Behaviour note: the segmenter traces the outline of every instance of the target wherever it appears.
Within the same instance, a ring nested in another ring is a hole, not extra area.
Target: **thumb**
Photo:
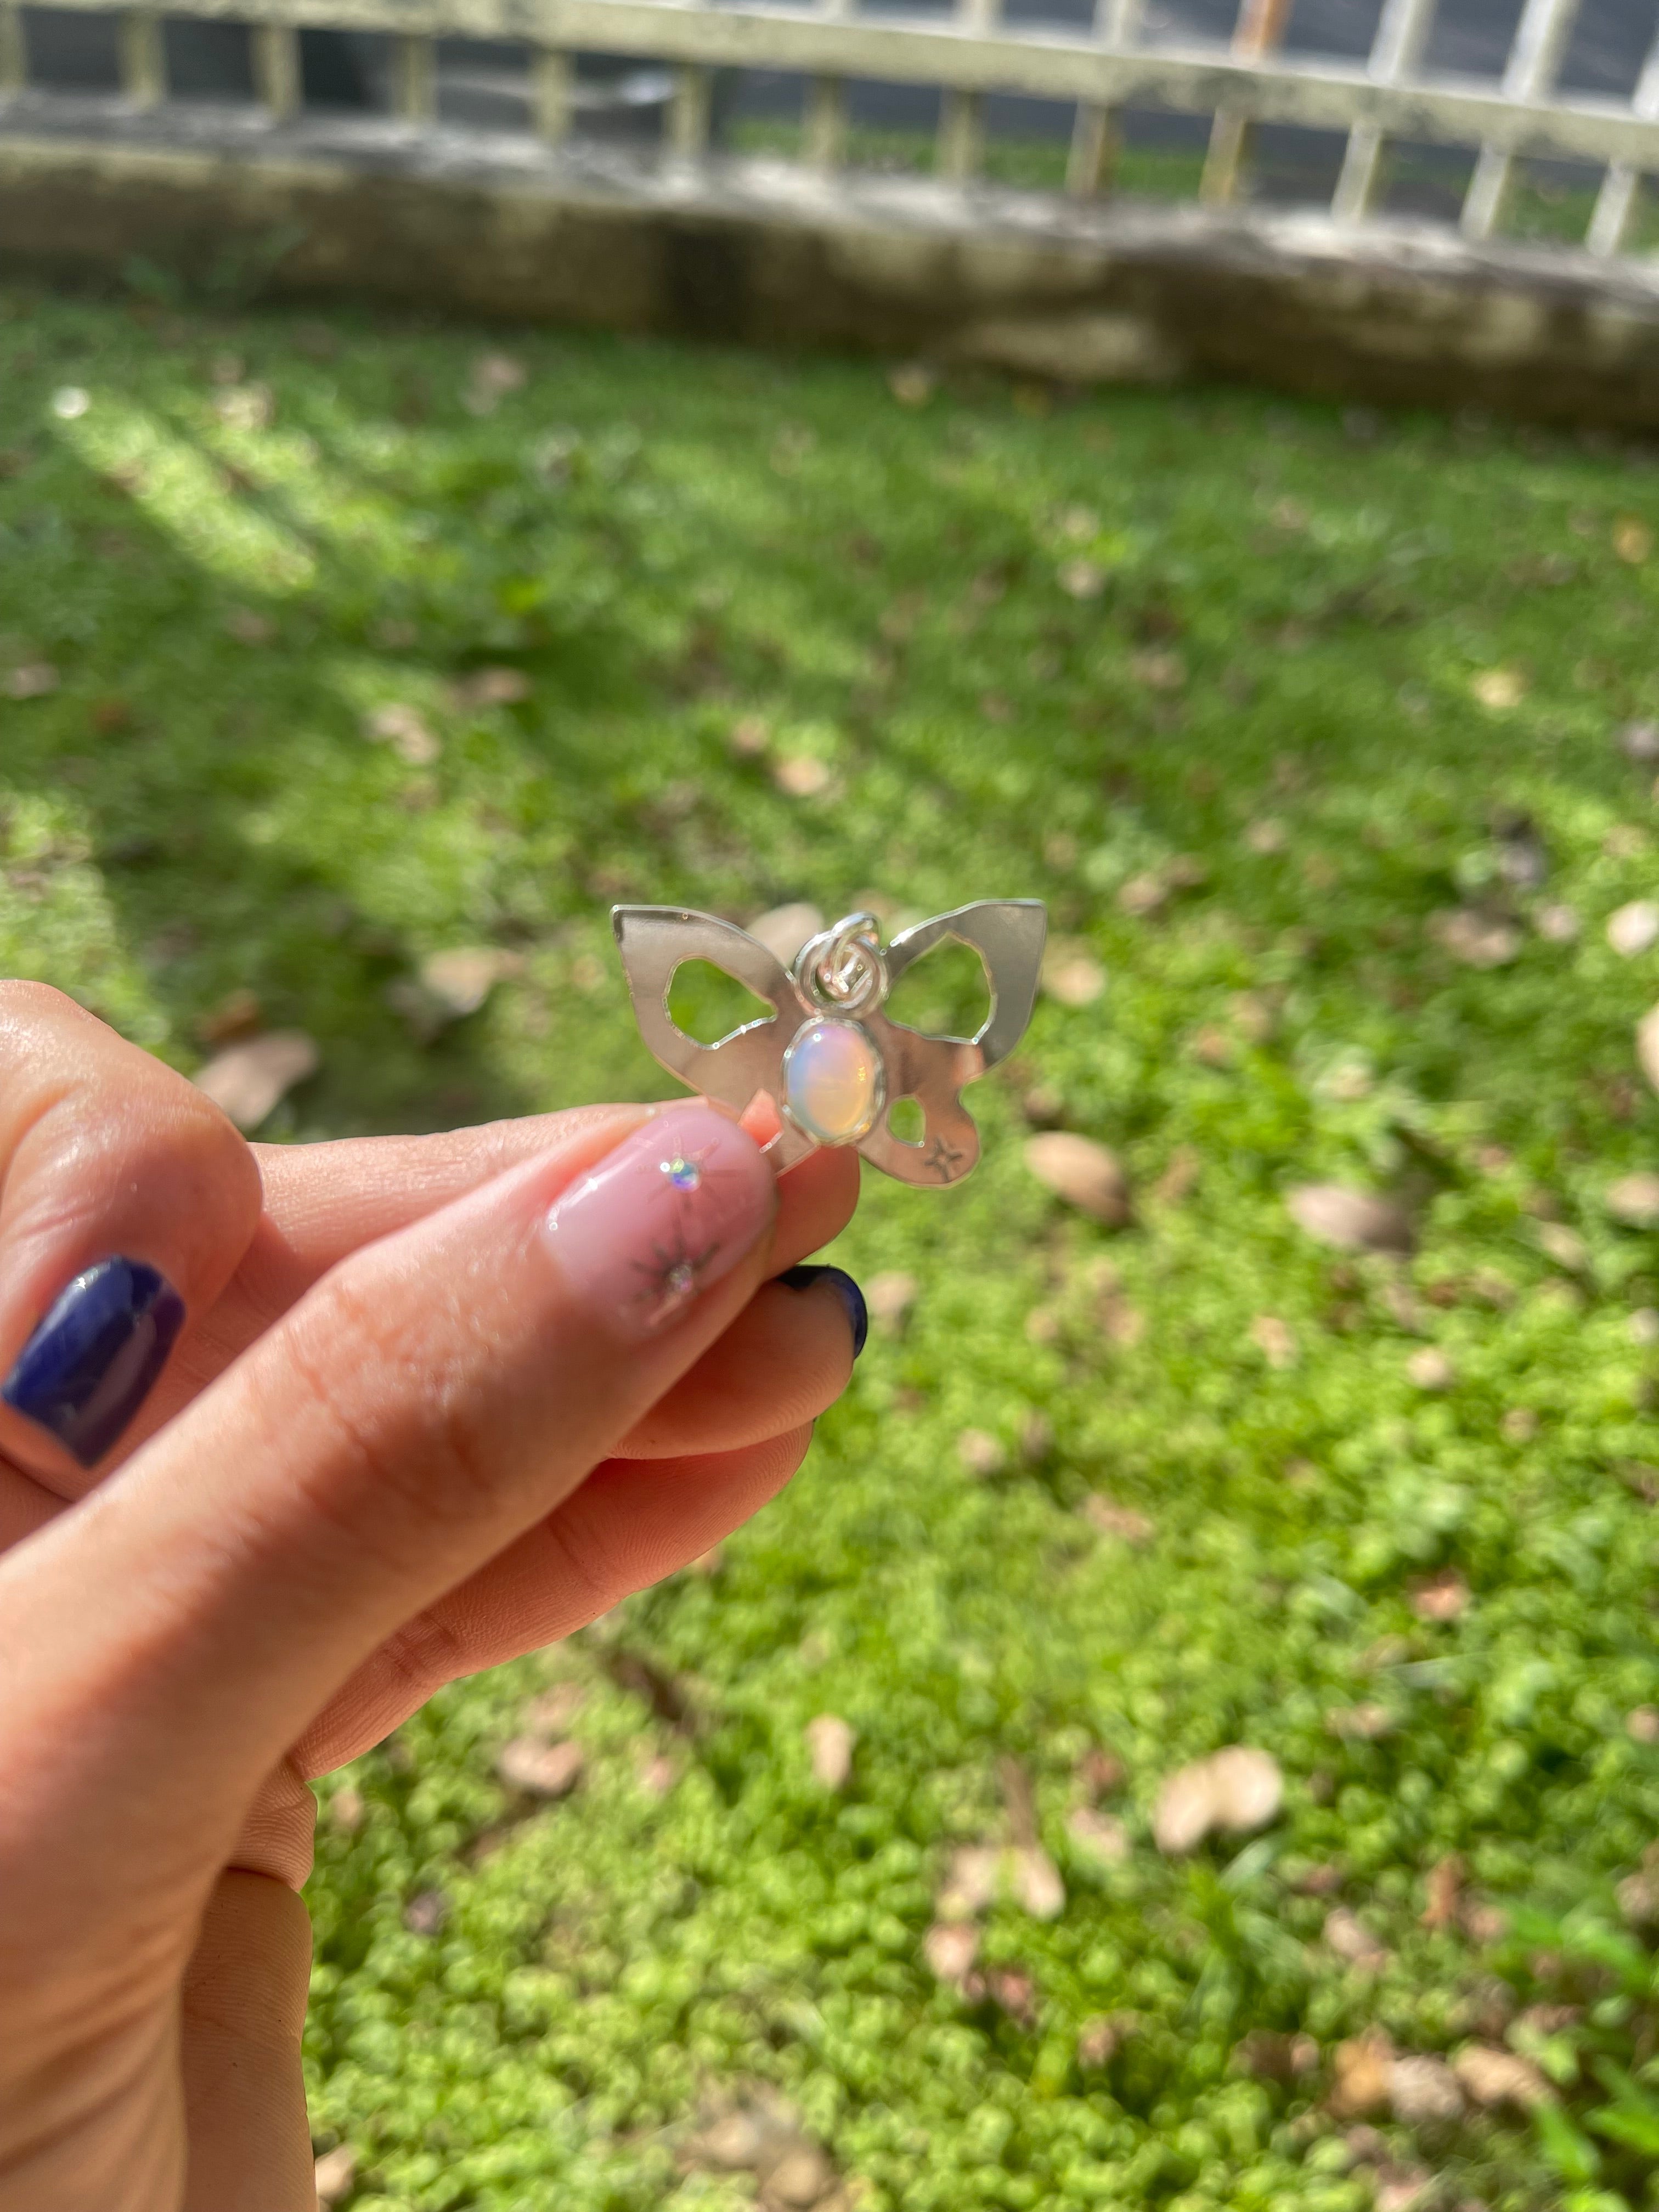
[[[759,1281],[775,1198],[771,1169],[744,1131],[706,1105],[687,1103],[654,1117],[595,1162],[604,1132],[507,1175],[339,1266],[103,1489],[0,1562],[0,1669],[9,1686],[0,1729],[0,1899],[27,1899],[13,1870],[41,1865],[58,1838],[84,1904],[103,1875],[196,1884],[228,1850],[256,1785],[341,1680],[393,1630],[550,1512],[728,1323]]]

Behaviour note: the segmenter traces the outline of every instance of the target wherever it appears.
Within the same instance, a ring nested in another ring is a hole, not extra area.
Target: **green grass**
[[[903,1334],[879,1334],[795,1485],[714,1567],[635,1600],[562,1651],[450,1691],[351,1773],[362,1820],[325,1784],[310,2064],[318,2139],[356,2146],[356,2212],[733,2207],[753,2185],[681,2168],[697,2113],[760,2083],[788,2095],[866,2208],[1355,2211],[1420,2170],[1442,2209],[1652,2206],[1659,2020],[1654,1952],[1614,1897],[1659,1831],[1659,1751],[1626,1717],[1659,1700],[1659,1371],[1631,1316],[1659,1303],[1653,1242],[1609,1218],[1607,1185],[1659,1160],[1659,1108],[1635,1074],[1632,1028],[1659,992],[1659,954],[1617,957],[1601,925],[1655,883],[1651,798],[1612,733],[1659,707],[1659,559],[1621,560],[1659,516],[1650,459],[1425,416],[1373,422],[1235,391],[1109,394],[1064,407],[986,381],[899,406],[875,364],[782,362],[638,343],[64,302],[14,292],[0,311],[0,669],[51,662],[57,690],[0,703],[0,963],[54,981],[182,1069],[200,1065],[203,1021],[235,988],[319,1039],[324,1064],[268,1133],[304,1139],[668,1090],[634,1036],[604,910],[615,897],[683,901],[744,916],[790,897],[923,915],[983,894],[1037,894],[1110,979],[1093,1007],[1043,1000],[1018,1059],[973,1093],[988,1157],[959,1193],[918,1194],[873,1177],[841,1256],[921,1285]],[[1328,2105],[1339,2045],[1376,2026],[1420,2054],[1510,2039],[1559,2084],[1541,2124],[1510,2112],[1351,2130]],[[1054,1920],[990,1909],[978,1997],[935,1983],[921,1953],[949,1850],[1008,1834],[1006,1760],[1020,1762],[1068,1897]],[[1147,1825],[1159,1781],[1183,1761],[1242,1741],[1283,1765],[1285,1810],[1260,1837],[1164,1858]],[[1067,1126],[1115,1146],[1138,1190],[1137,1223],[1115,1237],[1051,1201],[1022,1164],[1023,1103],[1039,1088]],[[584,1784],[565,1804],[517,1819],[493,1772],[526,1698],[552,1676],[583,1686]],[[1285,1189],[1318,1178],[1395,1191],[1418,1210],[1420,1246],[1407,1265],[1317,1248],[1287,1218]],[[422,956],[483,941],[523,957],[478,1015],[422,1045],[394,1005]],[[1091,1749],[1121,1759],[1128,1857],[1098,1864],[1066,1826]],[[1514,915],[1516,957],[1489,972],[1456,963],[1431,924],[1466,902]],[[1551,867],[1541,894],[1507,887],[1493,831],[1505,809],[1533,821]],[[860,1732],[846,1791],[814,1785],[801,1731],[831,1711]],[[442,745],[424,766],[360,733],[388,702],[419,708]],[[1316,2069],[1280,2083],[1240,2063],[1253,2030],[1312,2038]],[[528,377],[488,416],[462,405],[479,351],[505,343]],[[523,671],[522,703],[463,708],[449,687],[482,665]],[[1138,917],[1117,894],[1185,855],[1204,878]],[[1455,1567],[1473,1595],[1456,1620],[1420,1619],[1413,1588]],[[1381,1964],[1346,1965],[1322,1934],[1338,1904],[1373,1934]],[[1463,1917],[1425,1927],[1431,1869],[1461,1855]],[[1078,1509],[1097,1491],[1152,1524],[1140,1545],[1102,1534]],[[1006,1446],[1001,1474],[969,1475],[956,1440],[973,1427]],[[830,772],[818,797],[788,797],[773,769],[809,754]],[[1574,942],[1533,928],[1540,898],[1582,915]],[[1439,1347],[1451,1387],[1416,1388],[1407,1362]],[[448,1900],[438,1934],[404,1925],[422,1892]]]

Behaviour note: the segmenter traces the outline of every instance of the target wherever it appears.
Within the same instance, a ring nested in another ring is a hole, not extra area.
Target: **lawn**
[[[1659,1109],[1637,1067],[1634,1028],[1659,993],[1658,915],[1617,913],[1654,890],[1654,768],[1628,726],[1659,714],[1659,473],[1651,457],[1468,421],[1378,417],[1229,389],[1093,397],[634,342],[0,293],[0,963],[59,984],[178,1067],[195,1071],[239,1022],[309,1032],[321,1061],[262,1132],[296,1141],[669,1090],[636,1040],[607,925],[613,899],[682,901],[745,919],[793,899],[915,918],[983,895],[1044,896],[1059,949],[1025,1046],[971,1094],[987,1157],[962,1190],[919,1193],[874,1176],[836,1257],[885,1291],[888,1316],[791,1491],[720,1554],[538,1659],[454,1688],[322,1792],[311,2073],[315,2136],[355,2212],[592,2212],[767,2203],[933,2212],[981,2208],[1607,2212],[1659,2203],[1659,1873],[1643,1864],[1659,1832],[1659,1266],[1637,1176],[1659,1170]],[[1176,1849],[1165,1784],[1182,1765],[1242,1744],[1283,1775],[1277,1814]],[[1117,1230],[1065,1205],[1026,1163],[1037,1125],[1110,1146],[1133,1195]],[[1319,1241],[1307,1184],[1378,1194],[1407,1255]],[[580,1779],[556,1802],[502,1782],[503,1745],[536,1732],[581,1747]],[[422,963],[463,946],[505,955],[483,1008],[451,1020]]]

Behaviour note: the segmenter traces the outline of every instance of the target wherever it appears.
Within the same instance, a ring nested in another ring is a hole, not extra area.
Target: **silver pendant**
[[[853,914],[807,942],[789,969],[747,932],[709,915],[670,907],[615,906],[611,917],[641,1036],[660,1065],[703,1095],[742,1112],[762,1093],[772,1101],[781,1128],[766,1149],[781,1170],[821,1145],[850,1145],[880,1170],[910,1183],[940,1186],[961,1180],[978,1160],[979,1134],[960,1099],[962,1089],[1012,1052],[1030,1020],[1046,932],[1046,909],[1040,900],[978,901],[905,930],[884,950],[874,916]],[[916,959],[951,939],[979,951],[990,979],[991,1006],[985,1024],[972,1039],[927,1036],[888,1018],[883,1008],[890,987]],[[705,960],[744,984],[775,1010],[709,1046],[680,1030],[668,1013],[668,990],[678,967]],[[901,1139],[890,1125],[892,1108],[906,1098],[918,1102],[924,1126],[919,1140]]]

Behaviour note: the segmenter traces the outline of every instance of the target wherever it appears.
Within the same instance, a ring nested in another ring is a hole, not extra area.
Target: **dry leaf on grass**
[[[881,1329],[896,1332],[902,1324],[921,1289],[917,1276],[904,1271],[887,1271],[872,1277],[866,1287],[866,1300],[872,1317]]]
[[[957,1439],[957,1456],[964,1469],[976,1478],[988,1478],[1000,1473],[1007,1464],[1008,1453],[1001,1442],[985,1431],[970,1428],[961,1431]]]
[[[1232,2050],[1231,2063],[1237,2069],[1257,2079],[1273,2081],[1286,2087],[1317,2071],[1320,2060],[1319,2046],[1312,2037],[1305,2033],[1283,2033],[1261,2027],[1250,2030]]]
[[[1415,2126],[1457,2118],[1463,2110],[1463,2098],[1456,2074],[1443,2059],[1425,2055],[1407,2055],[1395,2057],[1389,2072],[1389,2097],[1395,2117],[1403,2124]]]
[[[814,1778],[820,1786],[834,1792],[842,1789],[849,1778],[856,1734],[848,1723],[836,1715],[821,1714],[807,1723],[805,1734]]]
[[[1127,1860],[1131,1854],[1131,1843],[1127,1829],[1122,1820],[1087,1806],[1075,1807],[1068,1816],[1067,1827],[1073,1842],[1085,1853],[1106,1863],[1119,1863]]]
[[[1580,1233],[1567,1224],[1556,1222],[1545,1222],[1540,1225],[1537,1234],[1540,1246],[1547,1256],[1564,1270],[1575,1273],[1584,1272],[1589,1264],[1590,1254],[1587,1242]]]
[[[1261,1352],[1270,1366],[1279,1370],[1294,1364],[1297,1356],[1297,1339],[1289,1325],[1279,1317],[1264,1314],[1255,1316],[1249,1332],[1251,1340]]]
[[[1056,579],[1062,592],[1073,599],[1085,602],[1097,599],[1104,592],[1108,579],[1106,571],[1095,562],[1082,557],[1063,562],[1056,572]]]
[[[1407,1253],[1412,1249],[1412,1232],[1407,1215],[1396,1203],[1372,1193],[1335,1183],[1297,1186],[1287,1193],[1285,1203],[1293,1220],[1309,1235],[1337,1249]]]
[[[1455,1369],[1448,1356],[1436,1346],[1422,1346],[1407,1359],[1406,1369],[1407,1377],[1416,1388],[1425,1391],[1438,1392],[1451,1389],[1456,1381]]]
[[[1044,993],[1063,1006],[1076,1010],[1092,1005],[1103,994],[1107,980],[1105,969],[1091,954],[1078,950],[1054,947],[1043,964],[1041,983]]]
[[[1524,2111],[1553,2101],[1554,2092],[1539,2069],[1529,2060],[1504,2048],[1473,2044],[1457,2053],[1451,2063],[1457,2080],[1470,2100],[1487,2109],[1509,2105]]]
[[[1153,1810],[1152,1833],[1158,1848],[1168,1856],[1192,1851],[1211,1832],[1251,1833],[1267,1826],[1277,1816],[1283,1801],[1283,1776],[1277,1761],[1268,1753],[1250,1747],[1231,1746],[1177,1771],[1162,1784]]]
[[[458,679],[451,688],[452,701],[458,708],[464,709],[520,703],[530,697],[532,688],[530,679],[521,670],[508,666],[487,666],[473,671]]]
[[[408,765],[429,766],[439,758],[441,748],[439,739],[419,709],[408,703],[392,702],[371,710],[363,719],[362,733],[370,742],[387,744]]]
[[[1467,1582],[1458,1569],[1447,1568],[1416,1584],[1411,1593],[1411,1608],[1421,1620],[1443,1625],[1459,1619],[1468,1609],[1472,1598]]]
[[[1613,951],[1622,957],[1635,957],[1650,950],[1659,939],[1659,903],[1648,900],[1635,900],[1620,906],[1610,915],[1606,924],[1606,939]]]
[[[523,956],[495,947],[456,947],[437,952],[422,960],[419,971],[419,983],[450,1018],[459,1019],[480,1010],[495,982],[523,974]]]
[[[1491,969],[1513,962],[1522,948],[1522,932],[1512,921],[1474,909],[1456,909],[1431,916],[1429,932],[1454,959],[1477,969]]]
[[[1659,1226],[1659,1175],[1640,1170],[1620,1180],[1609,1187],[1603,1200],[1609,1215],[1625,1225],[1645,1229]]]
[[[923,1942],[924,1957],[931,1972],[940,1981],[958,1985],[965,1980],[976,1960],[981,1939],[980,1929],[969,1919],[935,1923],[927,1931]]]
[[[773,780],[778,789],[789,797],[808,799],[821,796],[828,791],[834,778],[829,764],[813,755],[783,756],[774,763]]]
[[[196,1087],[214,1101],[242,1131],[258,1128],[290,1090],[315,1073],[321,1061],[316,1042],[302,1031],[276,1031],[233,1045],[212,1059],[194,1078]]]
[[[1539,935],[1549,942],[1565,943],[1573,941],[1581,934],[1583,927],[1582,918],[1577,909],[1563,902],[1549,902],[1540,908],[1534,916],[1534,927]]]
[[[891,396],[902,406],[917,408],[926,404],[938,388],[939,379],[936,371],[926,364],[913,362],[895,367],[888,372],[887,381]]]
[[[1374,2028],[1338,2045],[1333,2056],[1334,2083],[1330,2100],[1333,2111],[1341,2118],[1361,2118],[1387,2107],[1394,2057],[1392,2042],[1384,2030]]]
[[[1650,525],[1639,517],[1626,515],[1615,520],[1611,534],[1612,549],[1621,562],[1634,566],[1644,563],[1653,550],[1654,533]]]
[[[1096,1492],[1085,1498],[1079,1510],[1084,1518],[1103,1535],[1134,1545],[1148,1542],[1156,1533],[1154,1522],[1145,1515]]]
[[[550,1742],[529,1735],[514,1738],[503,1747],[497,1759],[497,1772],[507,1786],[538,1798],[554,1800],[567,1796],[578,1782],[585,1765],[585,1754],[580,1746],[571,1741]]]
[[[1527,679],[1519,671],[1506,667],[1497,667],[1480,672],[1471,679],[1470,690],[1476,700],[1489,710],[1501,712],[1513,708],[1525,697],[1528,689]]]
[[[314,2169],[314,2185],[318,2204],[321,2208],[332,2208],[349,2194],[356,2180],[356,2163],[355,2153],[349,2145],[341,2145],[317,2158]]]
[[[757,915],[747,925],[748,933],[771,951],[781,965],[791,966],[803,946],[824,928],[823,915],[815,905],[805,902],[789,902]]]
[[[58,670],[50,663],[40,661],[16,665],[7,673],[3,686],[6,696],[16,702],[50,695],[58,688],[60,678]]]
[[[1052,1131],[1028,1139],[1024,1147],[1024,1162],[1031,1173],[1061,1200],[1109,1227],[1121,1227],[1129,1221],[1132,1211],[1127,1178],[1115,1156],[1103,1145],[1069,1132]]]
[[[1324,1941],[1334,1954],[1346,1963],[1370,1971],[1376,1971],[1387,1963],[1389,1954],[1387,1948],[1364,1924],[1354,1912],[1346,1906],[1337,1906],[1327,1917],[1323,1929]]]

